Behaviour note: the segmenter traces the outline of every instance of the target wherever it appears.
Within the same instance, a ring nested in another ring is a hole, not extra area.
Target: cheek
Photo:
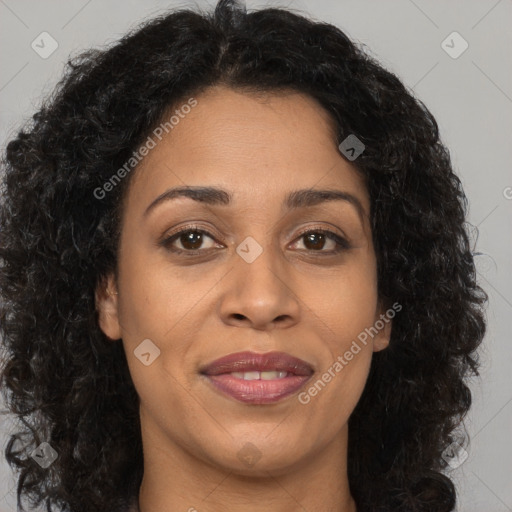
[[[338,288],[324,293],[322,302],[323,306],[315,307],[315,319],[321,318],[321,321],[314,320],[322,331],[319,335],[324,345],[317,351],[322,353],[321,366],[314,378],[298,397],[309,419],[311,430],[322,429],[322,439],[327,439],[334,435],[348,421],[362,394],[367,380],[373,353],[372,341],[365,330],[373,326],[377,301],[376,290],[371,281],[358,280],[356,275],[338,282],[334,286]],[[350,281],[355,286],[347,286]]]
[[[322,319],[317,323],[325,349],[319,376],[329,387],[333,393],[327,393],[327,401],[333,401],[340,400],[349,407],[354,406],[364,387],[373,353],[372,338],[368,334],[370,328],[375,324],[376,296],[370,284],[368,287],[345,288],[332,296],[332,300],[325,300],[323,309],[317,307],[313,318]]]
[[[339,409],[340,404],[349,415],[355,406],[364,388],[370,367],[373,352],[372,337],[368,334],[370,329],[375,324],[378,298],[375,267],[370,257],[367,263],[363,262],[345,269],[323,286],[315,288],[310,286],[309,290],[316,290],[314,294],[309,292],[306,301],[312,313],[308,315],[315,324],[324,349],[319,373],[310,388],[306,389],[308,396],[304,396],[304,403],[309,400],[330,405]]]
[[[119,262],[119,276],[122,292],[120,299],[120,320],[128,335],[137,338],[152,338],[163,341],[173,331],[182,329],[181,319],[186,318],[187,314],[201,305],[201,300],[204,296],[204,290],[212,286],[215,281],[208,274],[191,270],[192,267],[181,267],[172,264],[163,251],[147,247],[150,242],[143,238],[137,240],[134,235],[126,235],[123,245],[122,255]]]
[[[368,259],[343,267],[335,274],[315,285],[314,278],[310,278],[304,285],[303,299],[309,310],[308,316],[316,320],[320,329],[325,330],[325,339],[330,341],[335,349],[341,350],[362,332],[374,323],[378,302],[376,274],[372,259]]]

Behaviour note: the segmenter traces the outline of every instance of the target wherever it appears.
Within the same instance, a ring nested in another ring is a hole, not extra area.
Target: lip
[[[283,352],[271,352],[263,354],[248,351],[231,354],[216,360],[199,370],[215,388],[224,394],[244,403],[261,404],[274,403],[297,392],[311,377],[314,372],[313,367],[307,362]],[[252,371],[285,371],[289,374],[285,377],[268,380],[247,380],[231,375],[232,372],[249,372]]]

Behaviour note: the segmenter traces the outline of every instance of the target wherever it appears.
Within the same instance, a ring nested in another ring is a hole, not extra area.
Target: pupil
[[[182,239],[181,242],[184,247],[193,250],[199,248],[201,244],[202,240],[202,234],[198,232],[194,231],[189,233],[181,236]],[[194,244],[194,237],[198,238]],[[192,245],[192,247],[188,246],[187,245],[187,244]],[[184,237],[185,241],[182,241]]]
[[[320,242],[316,244],[313,243],[313,248],[320,249],[322,248],[325,236],[324,234],[320,233],[312,233],[305,236],[308,241],[313,241],[315,237],[319,238]],[[307,247],[307,242],[306,245]]]

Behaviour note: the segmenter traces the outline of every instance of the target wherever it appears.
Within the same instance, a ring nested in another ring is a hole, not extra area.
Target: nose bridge
[[[254,263],[258,263],[257,268],[259,271],[263,261],[270,269],[276,264],[276,260],[279,259],[275,251],[276,247],[280,250],[280,241],[275,229],[275,213],[265,205],[264,198],[260,198],[260,203],[259,208],[253,205],[249,208],[244,208],[237,220],[238,225],[237,228],[238,233],[241,237],[236,248],[236,253],[242,261],[242,267],[246,266],[248,271]],[[251,200],[255,201],[255,197]]]
[[[244,288],[249,286],[258,288],[260,292],[267,290],[273,293],[279,293],[286,270],[284,266],[281,264],[282,260],[279,253],[280,249],[272,238],[272,236],[268,229],[262,228],[258,237],[262,244],[253,236],[246,237],[236,248],[236,253],[241,261],[237,261]]]

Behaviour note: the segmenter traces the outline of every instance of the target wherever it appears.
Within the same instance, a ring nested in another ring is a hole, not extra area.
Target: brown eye
[[[208,238],[214,243],[215,240],[212,234],[198,227],[188,226],[187,227],[171,235],[160,242],[160,244],[172,252],[193,255],[204,252],[214,247],[215,243],[206,248],[202,246]],[[350,248],[349,242],[332,231],[321,229],[311,229],[301,233],[297,240],[304,240],[304,245],[307,252],[319,253],[319,255],[330,255],[335,254]],[[326,251],[325,247],[330,244],[331,248]],[[176,247],[177,242],[182,247]]]
[[[323,248],[328,238],[322,233],[308,233],[302,237],[305,241],[305,246],[310,249],[319,250]]]
[[[203,233],[196,231],[190,231],[183,233],[181,233],[178,239],[179,241],[185,249],[194,250],[199,249],[203,242]]]
[[[350,248],[349,242],[334,232],[322,229],[309,229],[311,230],[302,232],[299,236],[299,240],[304,240],[304,245],[306,249],[315,252],[331,254],[340,252],[342,250]],[[331,250],[323,250],[328,242],[331,242]]]
[[[180,231],[164,239],[161,243],[161,245],[167,248],[171,251],[180,253],[181,252],[194,252],[199,251],[202,249],[207,250],[202,246],[206,238],[214,240],[212,235],[208,232],[204,230],[196,228],[187,227],[187,228]],[[175,247],[175,242],[179,243],[182,247]]]

